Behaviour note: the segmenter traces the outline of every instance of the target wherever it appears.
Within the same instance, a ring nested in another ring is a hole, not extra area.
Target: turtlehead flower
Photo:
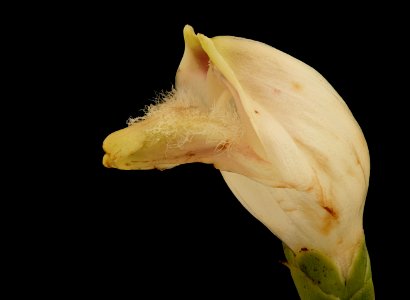
[[[198,162],[212,164],[221,171],[226,183],[245,208],[270,229],[296,257],[302,252],[313,251],[329,259],[332,263],[341,282],[348,280],[364,242],[362,219],[365,199],[368,187],[370,167],[368,148],[361,129],[344,101],[332,87],[317,71],[300,61],[268,45],[251,40],[228,36],[219,36],[211,39],[201,34],[195,34],[191,26],[185,26],[184,31],[185,51],[176,75],[175,89],[163,96],[158,103],[147,108],[145,116],[129,120],[129,126],[109,135],[104,142],[103,147],[106,153],[103,159],[104,166],[127,170],[166,169],[185,163]]]

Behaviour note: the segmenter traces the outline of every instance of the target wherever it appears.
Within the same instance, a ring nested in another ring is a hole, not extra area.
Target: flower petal
[[[217,48],[212,40],[204,36],[199,34],[198,37],[204,50],[205,50],[214,66],[219,70],[226,80],[227,87],[231,92],[234,98],[237,110],[246,135],[245,139],[251,144],[255,152],[264,160],[269,162],[272,166],[270,176],[262,182],[273,187],[281,187],[286,186],[295,188],[299,190],[306,190],[312,185],[314,172],[289,134],[265,106],[261,105],[253,98],[254,94],[244,88],[243,83],[238,80],[237,73],[231,65],[227,63],[227,59],[234,57],[236,53],[229,53],[225,51],[224,56],[219,52],[220,48],[224,49],[224,45]],[[257,65],[252,68],[247,70],[247,78],[252,77],[254,73],[259,72]],[[253,43],[246,53],[256,50]],[[271,78],[266,78],[258,84],[263,85]],[[247,62],[239,60],[236,62],[239,66]],[[227,37],[221,37],[227,39],[234,39]],[[238,39],[240,42],[245,41],[242,39]],[[259,43],[253,42],[258,45]]]
[[[228,172],[221,172],[227,184],[236,197],[248,211],[295,252],[299,252],[302,248],[315,249],[333,258],[346,276],[354,253],[351,249],[355,249],[356,244],[362,240],[363,232],[360,215],[348,220],[342,221],[322,207],[316,200],[314,194],[286,188],[273,188],[260,183],[242,175]]]

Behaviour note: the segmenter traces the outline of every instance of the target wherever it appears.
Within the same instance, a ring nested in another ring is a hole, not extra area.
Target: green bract
[[[295,254],[291,249],[284,245],[284,249],[287,260],[287,265],[290,270],[299,294],[302,300],[319,300],[334,299],[347,300],[352,299],[359,300],[374,299],[374,291],[371,272],[370,261],[364,240],[359,244],[346,279],[341,275],[340,270],[330,258],[317,251],[313,250],[304,249]]]

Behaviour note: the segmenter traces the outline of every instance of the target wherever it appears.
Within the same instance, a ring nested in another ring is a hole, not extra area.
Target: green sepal
[[[288,247],[284,244],[284,250],[287,261],[286,265],[289,267],[293,279],[299,294],[302,300],[327,300],[325,299],[342,300],[372,300],[375,298],[373,284],[371,274],[370,261],[364,240],[355,254],[352,265],[348,274],[348,278],[343,278],[339,269],[335,263],[327,256],[315,250],[309,249],[303,249],[296,254]]]
[[[366,245],[364,241],[362,246],[357,253],[355,258],[354,263],[350,269],[349,276],[346,281],[347,294],[352,296],[351,300],[352,299],[374,299],[374,291],[372,279],[370,260],[367,249]],[[370,289],[372,292],[372,298],[367,298],[363,295],[370,295]]]

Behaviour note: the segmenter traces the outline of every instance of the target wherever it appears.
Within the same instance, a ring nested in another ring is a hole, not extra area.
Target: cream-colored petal
[[[302,192],[294,189],[269,187],[242,175],[228,172],[222,172],[224,179],[236,197],[247,210],[267,227],[289,247],[295,252],[299,252],[302,248],[315,249],[332,257],[340,267],[343,274],[346,276],[354,254],[352,250],[361,241],[363,234],[361,218],[353,218],[349,220],[340,220],[338,215],[334,215],[315,201],[315,194],[311,192]]]
[[[332,87],[317,71],[300,61],[282,52],[267,45],[250,40],[231,37],[217,37],[211,40],[215,47],[235,75],[238,83],[251,99],[269,113],[270,117],[280,123],[296,142],[298,147],[302,143],[306,145],[313,146],[324,155],[333,158],[331,162],[335,164],[343,163],[360,161],[363,168],[360,172],[367,182],[369,175],[369,158],[366,142],[360,128],[343,100]],[[248,115],[256,119],[251,113],[251,109],[247,109]],[[252,70],[258,70],[250,75]]]
[[[313,181],[313,171],[303,155],[300,152],[292,138],[279,122],[269,112],[266,108],[253,99],[253,94],[243,88],[242,83],[238,79],[236,72],[226,61],[227,56],[220,53],[212,40],[202,35],[198,35],[199,40],[205,51],[208,55],[211,62],[226,80],[226,85],[233,95],[238,113],[240,117],[241,123],[245,131],[245,138],[252,146],[257,155],[262,159],[271,163],[271,175],[262,182],[271,186],[291,186],[296,189],[303,190],[310,188]],[[248,77],[252,77],[257,68],[248,71]],[[249,51],[253,51],[252,47]],[[261,82],[262,85],[266,83]]]
[[[192,27],[188,25],[184,27],[183,35],[184,33],[185,48],[183,56],[177,71],[175,82],[176,84],[176,89],[185,89],[189,88],[194,94],[198,95],[197,101],[206,101],[207,99],[207,75],[209,64],[209,58],[202,48],[198,39]]]
[[[265,160],[270,161],[275,168],[269,179],[270,183],[254,178],[273,187],[289,186],[299,191],[314,189],[317,195],[316,201],[345,217],[345,212],[351,211],[355,215],[361,215],[368,184],[369,172],[369,157],[366,143],[360,128],[343,100],[325,79],[311,67],[280,51],[259,42],[233,37],[218,37],[210,39],[199,34],[198,38],[211,61],[227,80],[227,86],[235,97],[237,107],[242,123],[246,125],[247,133],[258,140],[263,146],[258,152]]]

